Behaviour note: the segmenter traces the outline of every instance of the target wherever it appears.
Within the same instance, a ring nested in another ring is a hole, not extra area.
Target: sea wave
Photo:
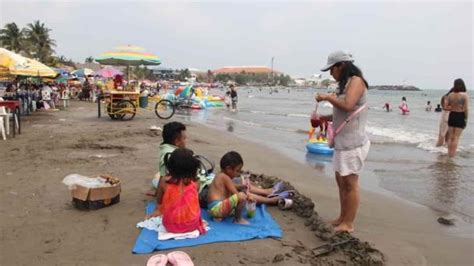
[[[384,143],[393,143],[412,144],[417,146],[415,147],[434,153],[447,154],[447,147],[436,147],[437,137],[432,134],[423,133],[419,132],[415,132],[400,128],[392,128],[372,126],[367,126],[367,132],[371,135],[377,137],[382,137],[382,139],[375,140],[375,143],[383,144]],[[466,147],[459,145],[458,150],[462,152],[466,152],[470,153],[474,151],[474,145],[470,145]]]
[[[255,114],[268,115],[275,116],[292,117],[296,117],[309,118],[310,116],[310,114],[296,113],[282,113],[268,112],[256,110],[251,110],[247,112],[249,112]]]
[[[248,121],[240,119],[233,118],[225,116],[222,118],[225,120],[237,122],[245,125],[263,128],[268,128],[274,130],[297,133],[302,134],[308,134],[308,130],[306,129],[298,129],[281,127],[269,124],[260,123]]]

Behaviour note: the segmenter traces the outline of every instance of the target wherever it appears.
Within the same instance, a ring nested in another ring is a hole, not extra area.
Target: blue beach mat
[[[266,210],[266,205],[257,205],[255,218],[249,219],[250,225],[240,225],[232,223],[232,218],[228,218],[220,222],[215,222],[211,219],[206,210],[202,209],[202,218],[208,222],[211,229],[205,234],[194,239],[172,240],[168,240],[162,241],[158,240],[157,232],[146,229],[142,229],[131,252],[139,254],[151,253],[155,250],[164,250],[183,247],[187,247],[219,242],[232,242],[256,239],[261,239],[269,237],[278,238],[282,238],[282,231],[279,225],[273,220],[271,216]],[[149,202],[146,208],[146,214],[151,213],[155,208],[155,202]]]

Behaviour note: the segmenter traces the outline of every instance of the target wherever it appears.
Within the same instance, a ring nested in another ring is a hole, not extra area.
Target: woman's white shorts
[[[332,161],[333,167],[335,172],[339,172],[340,176],[347,176],[353,174],[358,175],[363,169],[364,165],[364,161],[366,160],[370,147],[370,141],[367,141],[364,145],[351,150],[335,150]]]

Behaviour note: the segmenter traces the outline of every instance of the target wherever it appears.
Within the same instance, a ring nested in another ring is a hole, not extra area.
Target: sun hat
[[[340,62],[347,61],[353,62],[354,60],[351,53],[350,53],[346,51],[338,50],[329,54],[326,66],[320,70],[324,72],[327,71],[334,65]]]

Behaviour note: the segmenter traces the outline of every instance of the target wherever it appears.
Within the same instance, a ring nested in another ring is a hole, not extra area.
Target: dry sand
[[[157,168],[158,148],[161,137],[148,129],[151,125],[161,126],[168,121],[159,120],[149,111],[143,112],[130,122],[111,121],[108,117],[96,118],[96,105],[89,103],[73,102],[72,107],[65,111],[53,112],[38,112],[23,120],[23,133],[16,138],[0,142],[1,250],[0,265],[144,265],[150,255],[135,255],[130,252],[139,232],[134,225],[143,218],[145,202],[150,199],[144,195]],[[372,244],[383,252],[388,265],[470,265],[474,264],[473,249],[473,236],[460,237],[451,233],[448,228],[436,222],[437,217],[427,208],[408,204],[370,192],[362,191],[361,207],[356,224],[355,236]],[[225,151],[236,150],[242,154],[245,162],[245,169],[272,176],[277,176],[289,182],[303,194],[312,199],[321,218],[327,220],[338,215],[338,199],[336,186],[332,180],[315,176],[314,172],[309,166],[298,163],[270,149],[197,124],[188,124],[189,148],[217,162]],[[310,259],[309,249],[324,244],[305,224],[305,220],[291,212],[282,212],[275,208],[269,208],[285,233],[281,240],[269,239],[232,243],[221,243],[181,249],[190,254],[197,265],[271,265],[276,257],[277,265],[322,264],[320,265],[351,263],[345,253],[339,252],[318,261]],[[70,192],[61,182],[65,175],[75,173],[93,176],[106,173],[122,178],[121,203],[101,210],[86,212],[72,208]]]

